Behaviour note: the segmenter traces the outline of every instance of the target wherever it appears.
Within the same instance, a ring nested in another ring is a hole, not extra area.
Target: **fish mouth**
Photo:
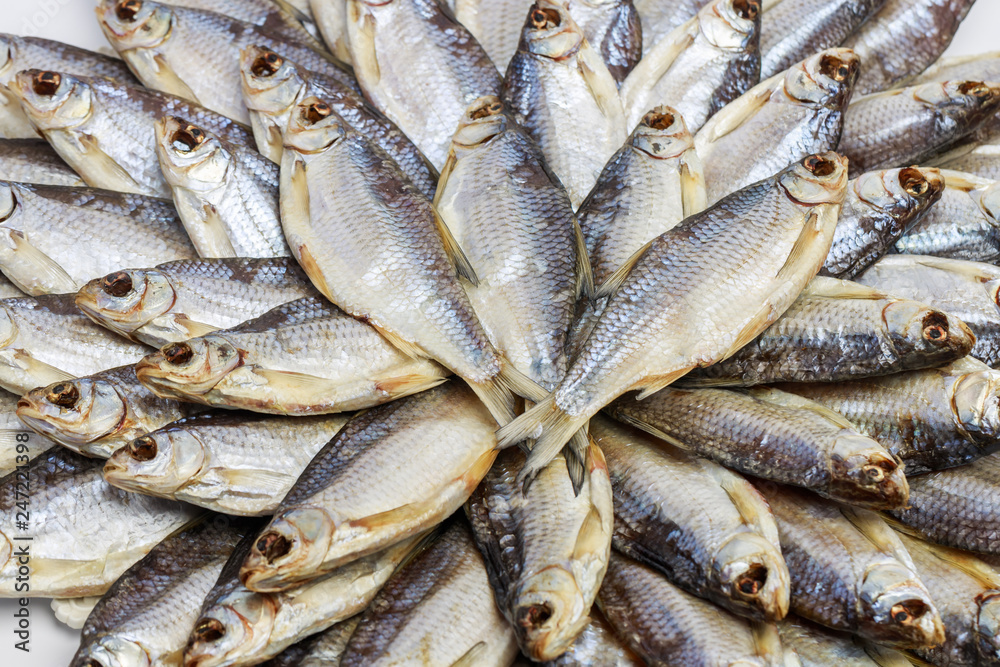
[[[753,616],[771,621],[783,618],[788,612],[790,583],[788,571],[775,547],[763,537],[754,533],[745,532],[736,534],[725,543],[714,558],[713,569],[717,574],[720,588],[736,606],[751,612]]]
[[[527,36],[530,52],[538,56],[558,61],[570,58],[578,52],[583,42],[583,35],[570,19],[565,10],[548,2],[536,2],[530,10],[527,26],[528,31]]]
[[[860,596],[864,610],[865,629],[871,638],[902,647],[915,648],[938,645],[945,640],[944,628],[941,618],[930,600],[926,591],[916,580],[914,573],[898,562],[876,564],[865,575],[860,592]]]
[[[259,654],[266,646],[272,631],[278,606],[271,595],[239,591],[224,596],[203,616],[196,623],[184,652],[184,666],[212,667],[219,665],[241,663],[240,658]]]
[[[589,607],[580,591],[574,576],[564,568],[557,566],[550,566],[538,572],[523,584],[514,598],[518,603],[511,611],[512,623],[524,651],[535,661],[553,660],[566,651],[575,640],[579,631],[588,621],[587,611]]]
[[[310,580],[322,573],[321,567],[328,551],[335,529],[332,519],[324,510],[312,506],[293,509],[278,515],[256,540],[241,567],[239,576],[242,583],[252,591],[263,593],[281,591],[293,586],[300,581]]]
[[[879,450],[869,451],[843,458],[835,457],[833,469],[833,481],[830,486],[829,495],[835,499],[866,508],[882,510],[900,509],[906,506],[909,500],[909,488],[902,465],[887,452]],[[857,452],[858,447],[849,443],[853,441],[862,446],[871,446],[870,439],[864,436],[851,434],[839,437],[836,444],[843,442],[845,449],[853,449]]]

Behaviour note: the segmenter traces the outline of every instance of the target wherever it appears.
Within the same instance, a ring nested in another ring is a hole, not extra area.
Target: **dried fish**
[[[373,328],[353,318],[320,297],[308,297],[285,304],[239,326],[178,343],[169,343],[136,365],[137,378],[159,396],[229,408],[239,408],[274,414],[320,414],[362,409],[427,389],[442,382],[447,372],[435,363],[409,357],[394,347]]]
[[[56,445],[55,441],[43,435],[33,432],[22,423],[16,413],[16,409],[19,397],[12,393],[0,390],[0,476],[5,476],[15,470],[17,466],[24,465]]]
[[[912,663],[900,652],[839,633],[797,617],[790,616],[778,625],[779,635],[783,644],[790,650],[794,650],[801,662],[802,667],[828,667],[833,664],[842,667],[912,667]]]
[[[249,589],[260,592],[284,590],[433,527],[461,506],[486,474],[496,457],[493,420],[464,384],[454,381],[439,388],[374,409],[354,418],[318,453],[283,500],[243,563],[240,578]]]
[[[547,667],[582,667],[586,666],[601,667],[642,667],[645,663],[617,637],[613,629],[597,607],[593,607],[587,624],[567,651],[559,657],[543,664]]]
[[[647,53],[673,30],[695,16],[699,10],[712,0],[633,0],[641,19],[643,39],[643,54]]]
[[[0,180],[51,185],[70,186],[84,186],[84,182],[58,155],[44,139],[0,139]]]

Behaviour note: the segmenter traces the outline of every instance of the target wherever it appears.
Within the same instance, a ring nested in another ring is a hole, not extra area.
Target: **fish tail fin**
[[[575,495],[579,495],[585,478],[586,459],[589,448],[589,437],[585,428],[581,428],[574,433],[564,451],[566,465],[572,484]]]
[[[484,404],[497,423],[502,426],[511,422],[515,416],[516,399],[514,394],[501,378],[497,377],[482,383],[467,381],[468,385]]]
[[[536,403],[544,399],[549,393],[546,389],[516,368],[510,362],[505,360],[499,375],[499,381],[513,393],[528,400]]]
[[[550,394],[541,400],[533,407],[512,422],[500,428],[497,433],[499,439],[498,446],[504,448],[533,437],[541,431],[528,456],[528,460],[518,476],[518,482],[527,487],[533,479],[556,455],[588,421],[589,416],[573,417],[567,414],[556,406],[554,395]],[[571,449],[569,458],[579,459],[578,453],[581,442],[586,442],[586,435],[584,431],[582,440],[577,440]],[[571,475],[575,466],[568,464]]]

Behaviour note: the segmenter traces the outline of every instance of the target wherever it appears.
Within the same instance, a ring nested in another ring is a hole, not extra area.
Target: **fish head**
[[[175,303],[177,296],[169,278],[162,272],[155,269],[120,270],[88,282],[77,293],[75,303],[80,310],[94,321],[125,337],[135,340],[136,331],[169,312]]]
[[[734,602],[748,610],[753,617],[777,620],[786,616],[789,606],[790,584],[789,572],[779,549],[763,536],[753,532],[746,531],[735,534],[722,545],[713,559],[712,575],[721,591]]]
[[[329,549],[336,527],[330,515],[320,507],[299,506],[278,513],[255,541],[240,570],[240,579],[246,587],[259,591],[271,591],[282,590],[298,580],[315,577]]]
[[[39,131],[59,130],[76,127],[89,120],[94,108],[94,94],[91,86],[82,80],[69,74],[33,69],[20,71],[10,83],[10,87],[19,96],[22,109]]]
[[[833,467],[830,494],[855,505],[877,509],[893,509],[906,507],[909,497],[909,488],[902,465],[880,445],[872,439],[845,428],[834,438],[832,452]]]
[[[194,433],[182,428],[172,428],[141,436],[115,451],[106,463],[103,472],[105,480],[113,485],[123,489],[168,496],[197,475],[201,470],[207,458],[204,445]]]
[[[243,353],[221,336],[210,335],[203,337],[165,345],[158,351],[145,357],[136,364],[136,374],[139,380],[159,395],[192,397],[207,393],[227,375],[236,368],[243,365]]]
[[[169,6],[148,0],[98,0],[96,10],[98,21],[108,39],[118,52],[155,47],[163,43],[171,33],[174,15]]]
[[[841,204],[846,196],[848,165],[847,158],[832,151],[828,151],[824,153],[811,155],[791,165],[778,175],[779,182],[790,198],[799,203],[808,206],[823,204]]]
[[[983,370],[961,375],[951,384],[951,408],[959,429],[974,442],[991,447],[1000,437],[1000,372],[992,370]]]
[[[228,180],[233,161],[232,156],[217,137],[187,120],[174,116],[166,116],[156,121],[154,125],[156,151],[164,177],[170,185],[198,192],[208,192],[224,186]]]
[[[297,66],[270,49],[262,46],[248,46],[240,51],[240,65],[242,85],[245,100],[249,109],[272,115],[290,112],[293,105],[303,94],[306,84]]]
[[[711,45],[718,49],[727,50],[744,50],[759,29],[761,10],[761,0],[715,0],[701,10],[698,15],[699,29]]]
[[[109,634],[98,638],[79,649],[69,667],[152,667],[154,662],[148,653],[139,642],[130,639],[126,636],[117,634]]]
[[[71,380],[65,380],[31,390],[17,402],[17,416],[32,429],[78,452],[89,453],[89,444],[117,432],[127,417],[128,409],[126,401],[111,383],[104,380],[92,378],[80,378]]]
[[[970,196],[980,209],[984,216],[996,226],[1000,227],[1000,180],[984,188],[972,190],[969,194]]]
[[[333,111],[332,107],[315,96],[311,96],[302,100],[292,112],[284,138],[284,147],[299,153],[306,154],[322,152],[339,143],[347,136],[347,124]]]
[[[944,179],[939,170],[932,168],[913,167],[866,172],[851,181],[851,195],[868,207],[881,214],[892,218],[899,229],[906,228],[921,214],[942,197],[945,185]]]
[[[968,355],[975,342],[975,336],[965,323],[953,316],[915,301],[904,299],[893,299],[883,309],[882,318],[892,346],[898,356],[907,367],[922,367],[934,362],[944,363]]]
[[[860,71],[860,59],[851,49],[833,48],[819,52],[790,68],[784,75],[784,90],[788,97],[800,104],[818,108],[845,109],[849,101]]]
[[[978,609],[976,625],[976,635],[978,651],[982,664],[990,664],[1000,662],[1000,590],[989,590],[977,596],[976,601]]]
[[[573,572],[557,565],[552,565],[533,574],[521,583],[514,596],[518,604],[512,609],[513,627],[518,637],[518,642],[532,660],[539,661],[553,660],[565,652],[588,621],[587,605]]]
[[[458,156],[478,149],[486,145],[495,137],[506,131],[510,126],[512,121],[507,113],[503,104],[497,96],[490,95],[478,98],[467,108],[459,122],[458,127],[452,139],[452,150]]]
[[[257,593],[244,589],[238,589],[223,596],[208,607],[194,625],[184,652],[184,667],[214,667],[218,665],[241,664],[245,659],[260,653],[266,646],[271,634],[277,611],[276,603],[272,595]]]
[[[951,118],[957,119],[964,124],[975,124],[994,114],[1000,106],[1000,85],[978,81],[949,81],[943,82],[928,83],[916,86],[912,91],[914,99],[939,113]]]
[[[18,70],[16,62],[17,58],[17,51],[16,38],[12,35],[0,33],[0,84],[6,85]]]
[[[577,53],[584,40],[584,34],[577,24],[573,21],[566,6],[551,0],[537,0],[530,9],[522,31],[520,48],[536,56],[558,61],[572,57]]]
[[[678,157],[693,147],[694,141],[681,114],[670,106],[660,105],[647,112],[633,132],[630,142],[633,147],[656,159],[669,159]]]
[[[942,643],[945,638],[943,622],[926,589],[912,570],[898,561],[893,560],[877,563],[869,567],[864,576],[859,592],[861,608],[860,620],[861,630],[874,640],[902,646],[934,646]]]

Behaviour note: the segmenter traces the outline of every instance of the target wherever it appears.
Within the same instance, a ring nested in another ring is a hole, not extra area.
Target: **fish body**
[[[945,627],[945,641],[939,647],[916,649],[917,655],[931,663],[958,667],[990,664],[1000,661],[1000,573],[974,556],[958,551],[930,544],[901,532],[900,538],[913,560],[917,572],[924,583],[935,592],[934,599]]]
[[[647,53],[673,30],[695,16],[701,8],[712,0],[633,0],[641,19],[643,39],[643,54]]]
[[[989,263],[995,263],[1000,257],[1000,183],[977,178],[972,175],[945,171],[947,186],[940,201],[896,242],[894,251],[905,254],[927,255]]]
[[[1000,555],[1000,541],[997,537],[1000,526],[1000,507],[996,504],[997,484],[1000,473],[1000,457],[995,454],[978,459],[968,465],[911,477],[911,498],[909,507],[892,513],[895,518],[920,533],[927,539],[944,545],[990,555]]]
[[[945,367],[911,371],[880,377],[828,383],[805,383],[778,385],[784,390],[805,397],[841,414],[863,433],[874,438],[905,463],[907,473],[912,474],[962,465],[992,452],[1000,443],[996,438],[1000,426],[999,373],[980,364],[962,359]]]
[[[498,97],[488,97],[476,101],[465,113],[455,135],[435,198],[435,207],[472,266],[479,282],[466,288],[473,308],[492,343],[516,369],[546,389],[554,387],[566,372],[565,338],[579,291],[589,279],[587,260],[568,195],[547,169],[537,145],[504,108]]]
[[[857,98],[852,102],[843,125],[843,134],[838,148],[851,162],[851,174],[924,162],[954,146],[988,120],[1000,109],[1000,86],[976,81],[950,81],[926,83],[906,88],[875,93]]]
[[[283,134],[298,103],[307,97],[316,96],[327,104],[352,127],[365,135],[389,154],[397,163],[402,171],[420,191],[430,198],[434,193],[438,176],[437,171],[420,151],[395,124],[367,102],[357,91],[335,79],[310,71],[298,64],[268,49],[254,46],[241,51],[241,67],[244,101],[248,109],[258,150],[272,161],[280,164],[283,150]]]
[[[969,173],[973,174],[981,178],[992,180],[1000,180],[1000,145],[992,141],[974,142],[965,147],[957,154],[950,155],[946,154],[944,160],[935,160],[934,163],[946,169]]]
[[[569,0],[567,4],[574,21],[580,26],[589,44],[598,51],[616,82],[623,82],[642,56],[642,35],[640,18],[632,0]],[[505,64],[498,64],[498,68],[505,68]]]
[[[456,520],[427,548],[392,576],[363,615],[340,662],[340,667],[351,667],[413,664],[450,665],[457,663],[487,667],[506,667],[518,653],[513,630],[495,606],[485,566],[467,527]]]
[[[273,414],[320,414],[354,410],[378,404],[432,387],[442,381],[446,373],[434,363],[405,356],[367,324],[353,318],[320,297],[306,297],[278,307],[242,325],[178,343],[169,343],[136,365],[137,378],[159,396],[219,407],[238,408]]]
[[[347,28],[347,0],[307,0],[311,12],[318,30],[329,51],[337,58],[343,62],[350,64],[351,58]]]
[[[101,462],[86,458],[61,447],[54,447],[27,464],[26,469],[12,472],[0,480],[0,511],[3,517],[4,532],[0,534],[0,597],[23,597],[15,588],[18,566],[15,546],[28,531],[15,531],[16,486],[27,484],[30,491],[31,593],[38,596],[68,598],[102,594],[132,565],[163,539],[202,515],[204,511],[182,503],[123,492],[108,485],[101,476]]]
[[[828,49],[809,57],[785,71],[766,79],[743,94],[710,119],[695,135],[695,150],[702,161],[707,190],[707,201],[712,204],[729,193],[771,176],[805,155],[834,149],[840,140],[845,114],[859,67],[859,58],[847,49]]]
[[[325,48],[309,30],[305,25],[312,22],[312,17],[308,11],[308,0],[298,0],[299,4],[305,4],[306,11],[299,7],[293,7],[297,3],[283,0],[170,0],[166,4],[173,6],[208,11],[223,15],[258,26],[263,32],[282,36],[288,39],[320,49]]]
[[[182,118],[167,116],[158,120],[155,126],[157,153],[164,176],[171,187],[174,203],[188,233],[199,254],[204,257],[291,257],[281,230],[278,207],[279,170],[277,165],[251,148],[227,142]]]
[[[847,281],[817,277],[807,286],[788,310],[767,330],[727,359],[689,374],[680,381],[686,386],[748,386],[777,382],[834,382],[943,365],[967,355],[975,344],[975,337],[966,325],[954,316],[913,300],[893,297],[880,290]]]
[[[862,74],[857,86],[857,95],[866,95],[904,83],[931,65],[948,47],[961,22],[976,0],[888,0],[874,15],[842,44],[846,47],[854,50],[863,61]]]
[[[238,325],[283,304],[317,294],[315,290],[295,261],[289,258],[254,259],[225,258],[184,260],[162,264],[154,268],[118,270],[84,285],[76,295],[76,306],[95,322],[129,339],[157,347]]]
[[[774,626],[754,623],[684,591],[650,568],[614,551],[600,592],[598,605],[620,638],[649,665],[663,666],[670,665],[735,665],[751,667],[776,667],[796,663],[791,656],[785,656]]]
[[[470,31],[483,48],[499,71],[505,71],[518,46],[524,19],[533,5],[533,0],[455,0],[454,5],[455,18]]]
[[[170,189],[162,174],[155,151],[154,122],[163,115],[179,115],[232,142],[252,147],[253,138],[249,130],[235,121],[181,98],[135,86],[122,85],[107,79],[79,77],[54,71],[26,70],[19,73],[9,84],[31,122],[66,162],[92,187],[169,198]]]
[[[250,118],[242,99],[239,53],[242,48],[259,45],[281,52],[308,68],[337,79],[348,86],[356,85],[350,68],[309,44],[231,17],[209,11],[144,0],[137,5],[126,0],[100,0],[96,9],[99,24],[108,40],[142,82],[148,87],[192,101],[242,123],[249,123]]]
[[[896,534],[877,514],[819,499],[788,487],[762,483],[757,486],[766,497],[774,513],[791,577],[791,609],[795,614],[834,629],[847,631],[867,639],[903,648],[929,647],[939,644],[946,638],[940,614],[927,589],[916,573],[912,560]]]
[[[118,488],[183,501],[230,515],[261,516],[271,514],[313,457],[347,422],[348,417],[343,415],[295,417],[254,415],[238,412],[216,412],[178,420],[143,435],[116,450],[104,468],[105,479]]]
[[[76,309],[72,295],[44,295],[37,297],[10,298],[0,301],[0,337],[4,342],[0,350],[0,387],[21,395],[36,387],[136,362],[149,351],[149,347],[122,339],[93,323]]]
[[[676,29],[649,50],[625,80],[620,90],[626,114],[626,127],[632,129],[651,107],[665,103],[678,110],[692,133],[697,132],[713,114],[760,82],[760,4],[755,0],[714,0],[698,12],[697,16]]]
[[[454,381],[440,387],[375,409],[354,418],[318,453],[283,500],[243,563],[240,578],[249,589],[261,592],[283,590],[435,526],[463,504],[481,480],[496,458],[494,425],[487,411],[464,384]]]
[[[802,667],[827,667],[831,665],[838,665],[842,667],[911,667],[912,663],[901,653],[892,649],[855,639],[842,633],[838,633],[800,618],[790,616],[778,625],[779,635],[783,644],[790,650],[794,650],[801,662]]]
[[[469,382],[503,424],[512,417],[512,398],[499,380],[508,363],[491,344],[459,277],[476,284],[475,272],[430,201],[417,191],[388,156],[368,139],[350,128],[317,98],[306,98],[299,106],[287,131],[281,171],[281,220],[291,250],[320,292],[352,316],[362,318],[417,360],[434,359]]]
[[[166,538],[120,577],[102,598],[88,617],[81,632],[81,644],[70,667],[91,667],[105,664],[138,667],[145,665],[180,665],[181,652],[200,603],[211,588],[227,559],[244,533],[250,526],[221,517],[217,520],[208,519],[202,524]]]
[[[900,297],[917,300],[955,316],[965,323],[975,336],[975,343],[970,355],[991,366],[1000,365],[1000,307],[997,302],[1000,289],[1000,270],[990,264],[917,255],[890,255],[882,258],[856,280],[861,283]]]
[[[256,539],[256,534],[245,537],[234,551],[202,605],[185,649],[184,664],[199,667],[257,664],[277,655],[298,640],[326,630],[336,624],[357,625],[348,620],[364,610],[395,570],[414,550],[420,538],[405,540],[384,550],[351,562],[327,575],[280,593],[254,593],[241,584],[238,576],[240,564]],[[339,643],[341,652],[348,641],[346,635]]]
[[[652,567],[683,589],[738,614],[758,619],[780,620],[788,611],[789,577],[778,543],[777,529],[764,500],[745,479],[714,462],[697,457],[601,416],[591,422],[591,434],[606,456],[614,497],[615,527],[612,541],[615,549]],[[712,522],[704,522],[703,516],[713,516]]]
[[[36,295],[74,292],[90,280],[123,266],[149,266],[172,260],[195,259],[198,255],[170,202],[154,197],[81,187],[0,182],[0,233],[6,241],[0,245],[0,270],[26,293]]]
[[[100,458],[108,458],[116,450],[138,437],[172,422],[204,410],[201,406],[157,397],[138,381],[132,364],[84,376],[29,390],[18,403],[18,417],[33,430],[80,454]]]
[[[524,652],[537,661],[554,660],[569,650],[584,627],[605,571],[610,550],[613,518],[611,483],[601,450],[592,441],[586,453],[584,482],[576,494],[563,459],[558,456],[543,470],[524,494],[516,480],[526,456],[517,449],[504,450],[465,507],[477,542],[484,556],[498,605],[513,627]]]
[[[591,609],[589,621],[566,652],[553,660],[542,663],[547,667],[581,667],[589,665],[595,667],[642,667],[645,663],[619,639],[606,619],[596,606]]]
[[[335,624],[326,630],[301,640],[270,660],[262,664],[266,667],[328,667],[332,665],[338,665],[346,649],[347,643],[360,621],[360,614]]]
[[[605,164],[624,142],[628,132],[616,82],[594,46],[589,43],[565,6],[552,0],[539,0],[532,8],[524,25],[518,49],[507,68],[503,95],[504,103],[539,145],[547,164],[566,188],[576,210],[595,184]]]
[[[839,46],[867,20],[885,4],[887,0],[780,0],[772,7],[768,7],[763,14],[761,24],[762,29],[760,50],[761,54],[761,76],[766,78],[786,69],[818,50]]]
[[[19,397],[12,393],[4,391],[0,393],[0,444],[0,476],[5,476],[14,471],[17,466],[24,465],[56,445],[55,441],[43,435],[34,432],[23,424],[16,413]]]
[[[727,197],[712,208],[695,215],[650,242],[646,249],[605,283],[597,296],[611,295],[606,308],[557,389],[498,433],[502,447],[536,435],[536,428],[543,427],[527,468],[545,464],[594,413],[628,390],[644,390],[644,396],[671,383],[694,368],[717,362],[745,345],[782,314],[817,271],[826,255],[846,190],[846,164],[834,152],[808,158],[763,181]],[[755,258],[752,263],[739,260],[743,256]]]
[[[8,87],[18,71],[33,68],[60,71],[84,76],[107,77],[125,84],[133,84],[137,82],[124,62],[116,58],[56,41],[34,37],[0,33],[0,137],[7,139],[37,138],[39,135],[21,108],[17,96]]]
[[[716,461],[734,470],[766,479],[807,488],[825,497],[873,509],[891,509],[905,507],[908,496],[908,486],[902,468],[883,446],[874,440],[862,435],[844,419],[819,405],[773,389],[763,388],[745,392],[717,389],[682,390],[669,387],[642,401],[621,398],[609,409],[617,419],[646,431],[676,446]]]
[[[891,169],[864,173],[851,181],[834,237],[830,252],[820,274],[851,280],[892,249],[894,243],[929,212],[939,210],[935,205],[942,197],[946,189],[943,175],[937,169],[909,167],[901,169]]]
[[[44,139],[0,139],[0,180],[7,181],[66,186],[85,186],[84,182],[59,156]]]
[[[367,98],[411,139],[436,168],[441,169],[446,161],[451,138],[466,108],[479,97],[500,94],[501,80],[496,68],[478,42],[439,0],[348,0],[348,31],[351,57],[359,83]]]

